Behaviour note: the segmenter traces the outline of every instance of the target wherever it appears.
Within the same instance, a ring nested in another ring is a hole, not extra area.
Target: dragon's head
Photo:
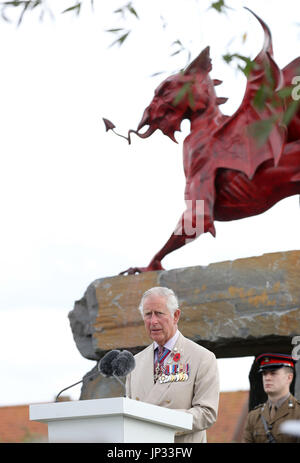
[[[206,47],[199,55],[186,69],[176,74],[169,77],[162,82],[155,91],[154,97],[150,104],[146,109],[136,131],[130,130],[128,135],[130,140],[130,133],[134,133],[143,138],[149,137],[155,130],[159,129],[166,135],[176,142],[174,135],[175,131],[179,131],[182,120],[191,117],[195,112],[200,113],[205,111],[211,101],[216,99],[214,88],[219,82],[210,80],[209,73],[212,68],[209,53],[209,47]],[[149,128],[143,133],[138,132],[147,125]]]

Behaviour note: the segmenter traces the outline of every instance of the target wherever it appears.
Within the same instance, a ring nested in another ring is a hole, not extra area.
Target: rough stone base
[[[148,272],[137,275],[108,277],[94,281],[87,289],[82,299],[76,302],[74,308],[69,314],[69,318],[75,342],[81,354],[88,359],[98,360],[109,350],[117,348],[129,350],[135,353],[147,346],[150,341],[146,336],[143,323],[138,310],[140,300],[144,291],[154,286],[166,286],[173,289],[179,298],[181,313],[179,328],[185,336],[213,351],[217,357],[234,357],[254,355],[267,351],[289,353],[293,350],[292,338],[300,333],[300,251],[290,251],[212,264],[206,267],[198,266],[166,271]]]

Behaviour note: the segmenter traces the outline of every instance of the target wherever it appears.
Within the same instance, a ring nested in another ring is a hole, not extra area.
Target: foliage
[[[210,8],[212,8],[219,12],[219,13],[226,12],[226,9],[231,9],[225,4],[224,0],[220,0],[212,3]]]
[[[287,124],[291,119],[299,107],[299,102],[289,98],[291,94],[291,88],[285,88],[277,92],[275,101],[274,98],[274,90],[271,83],[268,85],[262,85],[258,90],[254,99],[254,106],[261,111],[266,103],[273,105],[289,101],[282,119],[283,124]],[[48,5],[47,0],[15,0],[0,2],[0,14],[5,21],[11,21],[7,14],[10,10],[18,13],[17,24],[19,27],[27,14],[34,11],[39,11],[39,20],[43,20],[46,13],[54,18],[55,15]],[[228,53],[223,56],[224,61],[231,65],[238,61],[237,67],[248,77],[252,70],[254,64],[250,57],[241,55],[240,53]],[[134,1],[130,1],[113,11],[117,19],[126,26],[130,17],[138,21],[140,16],[133,2]],[[273,120],[268,120],[250,126],[250,131],[262,143],[267,139],[275,121]],[[110,46],[119,46],[123,45],[133,31],[127,27],[112,27],[105,31],[114,36]],[[72,0],[68,0],[69,6],[61,10],[59,14],[74,14],[78,17],[82,10],[83,4],[90,5],[91,11],[94,11],[95,0],[84,0],[78,1]],[[171,45],[173,49],[171,56],[185,53],[187,56],[187,64],[190,62],[191,54],[178,37]],[[213,1],[211,0],[209,9],[212,9],[218,13],[226,14],[227,10],[231,9],[224,0]],[[173,102],[176,106],[186,94],[190,100],[191,106],[193,104],[190,85],[185,83]],[[246,41],[246,34],[243,34],[243,41]],[[156,72],[153,76],[160,74],[162,72]]]

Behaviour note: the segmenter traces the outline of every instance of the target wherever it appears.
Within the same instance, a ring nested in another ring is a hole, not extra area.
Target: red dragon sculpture
[[[286,109],[293,101],[292,96],[282,97],[280,90],[291,86],[293,77],[300,74],[300,56],[293,61],[281,71],[273,59],[272,42],[270,30],[264,22],[252,12],[263,28],[265,38],[263,48],[254,60],[249,74],[245,93],[241,106],[232,116],[224,116],[218,106],[228,100],[216,96],[215,88],[221,81],[211,79],[209,73],[212,68],[208,47],[183,71],[169,77],[158,86],[152,101],[146,109],[136,131],[130,130],[127,138],[130,144],[131,132],[143,138],[149,137],[158,128],[175,142],[174,132],[179,131],[182,119],[190,119],[191,131],[184,141],[183,150],[183,159],[186,182],[185,194],[186,210],[180,219],[176,228],[164,246],[154,256],[147,267],[133,267],[121,273],[132,274],[145,271],[162,270],[161,260],[168,254],[197,238],[202,233],[210,232],[215,237],[214,221],[231,221],[263,213],[283,198],[300,193],[300,113],[299,106],[287,123],[285,118],[287,114]],[[269,124],[270,132],[263,143],[254,133],[260,124]],[[263,103],[257,104],[258,96],[263,88],[264,96]],[[107,130],[115,128],[113,124],[104,118]],[[139,132],[145,125],[149,128],[143,133]]]

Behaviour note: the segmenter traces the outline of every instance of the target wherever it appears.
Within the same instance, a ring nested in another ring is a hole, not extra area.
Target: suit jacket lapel
[[[271,421],[269,407],[268,403],[265,403],[265,404],[262,410],[261,414],[264,419],[265,419],[267,426],[271,423]]]
[[[280,418],[281,418],[288,414],[288,401],[289,399],[286,400],[279,408],[276,412],[274,418],[271,418],[270,415],[270,410],[268,402],[266,404],[264,408],[263,414],[265,418],[269,424],[272,424]]]
[[[154,346],[153,344],[145,351],[145,355],[142,360],[142,364],[140,366],[142,372],[141,375],[142,376],[141,381],[142,386],[144,390],[144,394],[146,398],[150,392],[153,388],[154,384]]]

